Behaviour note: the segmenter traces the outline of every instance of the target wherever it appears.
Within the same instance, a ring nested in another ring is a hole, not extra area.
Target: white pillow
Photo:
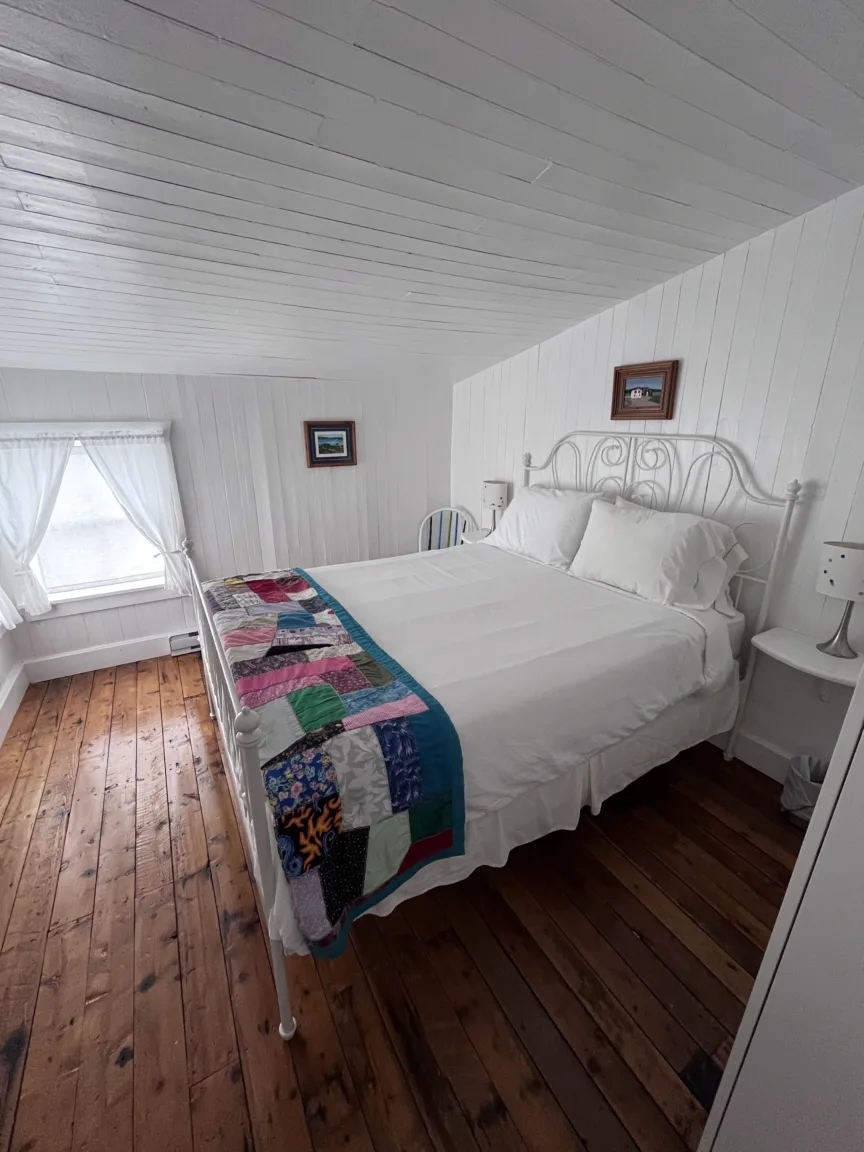
[[[712,607],[722,588],[726,570],[723,554],[735,546],[734,534],[725,526],[685,513],[661,513],[622,501],[622,506],[595,503],[578,553],[570,569],[573,575],[611,585],[661,604],[705,609]]]
[[[571,564],[583,537],[593,503],[599,499],[599,494],[534,486],[526,486],[518,489],[495,530],[485,539],[484,543],[566,570]]]
[[[733,530],[726,525],[708,518],[688,513],[659,512],[619,496],[615,502],[617,507],[634,509],[651,516],[676,517],[681,527],[688,527],[701,523],[712,539],[716,541],[717,555],[701,565],[695,588],[695,600],[686,599],[676,602],[693,607],[711,607],[725,615],[733,617],[737,614],[728,594],[729,583],[747,558],[747,554],[737,542]]]

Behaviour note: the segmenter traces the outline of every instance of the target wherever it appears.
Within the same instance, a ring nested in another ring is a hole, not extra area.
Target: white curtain
[[[78,438],[133,525],[154,545],[154,550],[164,558],[166,588],[187,594],[191,591],[182,551],[185,532],[175,472],[166,428],[164,433],[139,435],[84,431]]]
[[[11,630],[22,621],[18,608],[34,617],[50,610],[51,604],[46,591],[31,565],[46,532],[75,437],[73,433],[40,434],[22,427],[10,429],[8,425],[0,432],[0,624]]]

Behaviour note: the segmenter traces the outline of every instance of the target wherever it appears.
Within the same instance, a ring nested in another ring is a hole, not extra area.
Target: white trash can
[[[780,801],[781,810],[786,814],[791,822],[802,828],[806,828],[809,823],[827,773],[828,763],[811,756],[798,756],[790,760]]]

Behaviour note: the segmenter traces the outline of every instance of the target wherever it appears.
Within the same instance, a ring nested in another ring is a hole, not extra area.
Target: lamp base
[[[834,635],[827,641],[817,644],[817,649],[828,655],[845,659],[856,659],[859,655],[851,646],[848,640],[848,628],[855,601],[849,600],[847,604],[840,623]]]

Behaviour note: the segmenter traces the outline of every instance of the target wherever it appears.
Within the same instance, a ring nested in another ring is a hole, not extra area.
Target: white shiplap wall
[[[521,482],[520,460],[526,449],[541,459],[557,437],[574,428],[704,433],[718,436],[738,445],[752,466],[759,486],[777,492],[796,476],[805,483],[804,500],[794,522],[791,546],[771,617],[773,623],[824,637],[835,627],[842,606],[814,592],[819,543],[825,539],[864,540],[864,189],[858,189],[583,323],[455,386],[451,464],[451,499],[477,513],[481,478]],[[817,701],[815,683],[763,661],[757,674],[744,729],[763,746],[825,754],[830,748],[849,695],[837,688],[828,704]],[[682,360],[675,417],[659,426],[609,420],[612,372],[615,365],[669,358]],[[853,641],[864,648],[864,611],[853,619]]]
[[[186,525],[203,576],[215,576],[291,565],[308,566],[371,558],[413,550],[419,521],[429,509],[448,501],[451,389],[401,389],[385,384],[244,378],[104,374],[0,369],[0,420],[143,418],[172,420],[172,443]],[[185,630],[189,625],[182,601],[172,600],[33,621],[14,632],[16,646],[24,660]],[[355,419],[359,463],[356,467],[311,470],[306,467],[302,420],[320,418]]]
[[[18,652],[13,641],[12,633],[0,627],[0,698],[2,696],[7,680],[14,670],[19,660]]]
[[[0,741],[2,741],[13,719],[26,688],[26,678],[22,672],[21,660],[12,633],[0,627]]]

